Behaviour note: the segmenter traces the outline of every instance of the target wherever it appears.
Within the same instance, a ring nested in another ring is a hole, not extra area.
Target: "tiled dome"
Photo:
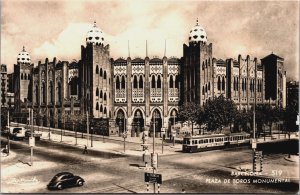
[[[104,42],[104,33],[96,26],[96,22],[94,22],[93,28],[87,32],[86,39],[86,43],[91,43],[97,45],[103,44]]]
[[[198,25],[198,21],[197,19],[197,24],[191,29],[189,37],[189,42],[191,43],[195,43],[200,42],[207,43],[207,35],[203,27],[202,27]]]
[[[25,47],[23,45],[23,50],[18,54],[17,58],[17,62],[20,63],[31,63],[31,59],[28,52],[25,51]]]

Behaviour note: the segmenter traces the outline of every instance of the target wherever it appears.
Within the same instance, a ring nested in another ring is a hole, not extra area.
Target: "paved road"
[[[12,144],[12,151],[17,152],[17,156],[6,161],[2,162],[2,179],[1,186],[2,192],[26,192],[57,193],[57,191],[48,191],[45,187],[48,182],[57,172],[68,171],[83,177],[86,181],[85,186],[65,189],[61,192],[78,193],[136,193],[146,192],[146,185],[144,182],[144,172],[146,171],[139,166],[144,166],[140,157],[129,157],[110,155],[106,154],[82,155],[80,149],[54,144],[45,143],[42,147],[41,144],[34,152],[34,162],[33,166],[28,166],[30,150],[27,146],[23,146]],[[212,151],[192,154],[180,153],[159,157],[159,162],[158,173],[162,174],[163,179],[163,183],[160,189],[161,193],[180,193],[183,187],[187,193],[244,193],[248,192],[257,193],[290,193],[298,191],[296,183],[285,183],[284,185],[235,183],[225,184],[223,179],[243,179],[230,175],[231,171],[236,169],[238,166],[251,163],[252,154],[250,150],[244,149],[234,149],[223,151]],[[281,154],[266,156],[265,163],[281,162],[283,158]],[[153,186],[150,186],[150,192],[153,192]]]

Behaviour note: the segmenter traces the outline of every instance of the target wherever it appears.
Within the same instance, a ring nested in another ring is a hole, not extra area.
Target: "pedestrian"
[[[88,154],[87,147],[85,144],[83,154]]]

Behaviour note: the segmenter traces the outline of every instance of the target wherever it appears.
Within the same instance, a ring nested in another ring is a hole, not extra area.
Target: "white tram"
[[[250,143],[250,134],[246,133],[233,133],[229,135],[221,134],[202,135],[196,136],[191,136],[183,138],[183,149],[182,147],[183,152],[194,152],[211,150],[215,149],[219,149],[227,147],[232,147],[236,146],[249,145]]]

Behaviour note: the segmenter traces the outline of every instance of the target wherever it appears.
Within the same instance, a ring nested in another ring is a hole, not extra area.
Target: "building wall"
[[[168,58],[165,57],[161,59],[156,57],[151,59],[147,57],[144,59],[138,58],[132,59],[127,57],[127,60],[120,58],[114,61],[113,62],[113,71],[114,83],[113,87],[114,107],[114,115],[118,125],[121,120],[121,129],[123,129],[123,124],[125,123],[128,130],[134,133],[136,133],[146,126],[152,126],[154,111],[158,114],[158,122],[156,131],[160,132],[162,127],[168,128],[169,124],[169,120],[172,116],[173,110],[178,111],[178,105],[180,94],[180,82],[179,78],[180,70],[180,60],[174,57]]]
[[[6,107],[8,102],[7,97],[6,99],[8,88],[8,83],[7,70],[7,66],[3,64],[2,63],[0,67],[1,79],[1,98],[0,96],[1,102],[1,107]]]

